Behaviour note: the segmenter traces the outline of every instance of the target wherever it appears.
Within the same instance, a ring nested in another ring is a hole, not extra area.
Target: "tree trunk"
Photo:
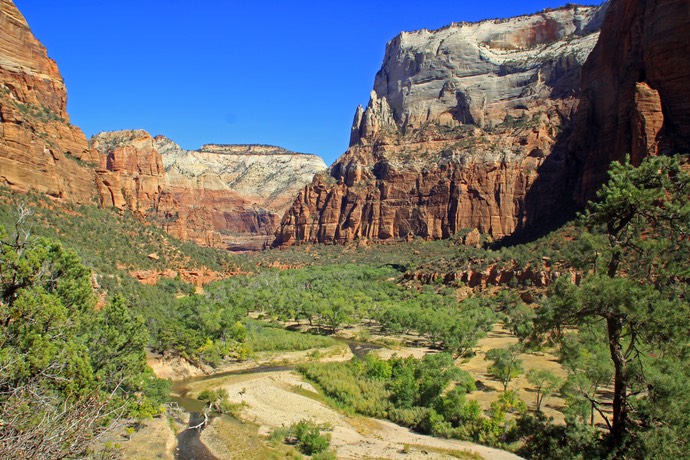
[[[622,326],[623,322],[620,318],[615,316],[607,318],[608,335],[610,352],[615,371],[614,380],[613,417],[611,430],[612,442],[613,446],[620,446],[623,442],[627,428],[627,420],[628,416],[627,403],[627,397],[628,385],[626,369],[626,362],[621,344]]]

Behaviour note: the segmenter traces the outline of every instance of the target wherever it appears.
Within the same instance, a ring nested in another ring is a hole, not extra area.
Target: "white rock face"
[[[569,6],[532,15],[502,20],[491,20],[474,23],[455,23],[435,31],[423,30],[402,33],[388,43],[382,68],[377,74],[370,102],[366,111],[358,110],[353,126],[352,145],[385,129],[406,130],[419,127],[426,123],[436,123],[447,126],[473,124],[482,127],[490,127],[502,122],[507,115],[518,115],[539,101],[549,97],[562,98],[578,86],[579,70],[598,39],[600,25],[606,5],[599,7]]]
[[[132,210],[160,225],[177,238],[194,241],[203,245],[244,251],[258,249],[269,243],[281,216],[301,189],[310,182],[315,174],[326,170],[326,165],[318,156],[295,153],[278,147],[250,145],[208,145],[197,151],[187,151],[166,137],[158,136],[154,138],[142,130],[121,131],[101,133],[91,139],[91,146],[100,153],[101,167],[98,172],[98,185],[103,205]]]
[[[278,147],[258,145],[221,145],[209,144],[196,151],[185,150],[165,136],[156,136],[155,141],[156,148],[162,157],[167,183],[177,185],[192,182],[203,182],[202,188],[209,190],[231,190],[246,197],[260,197],[264,208],[280,210],[296,195],[301,187],[310,182],[315,174],[326,170],[327,166],[321,158],[315,155],[300,154]]]

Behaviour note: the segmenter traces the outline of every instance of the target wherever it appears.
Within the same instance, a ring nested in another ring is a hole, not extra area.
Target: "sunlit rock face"
[[[315,174],[327,169],[322,159],[314,155],[298,154],[278,147],[250,145],[206,145],[197,151],[186,151],[165,136],[152,137],[142,129],[101,133],[90,140],[92,147],[100,153],[101,168],[98,175],[101,205],[131,210],[161,225],[173,236],[208,246],[245,250],[259,249],[271,239],[279,219],[299,189],[311,181]]]
[[[70,124],[66,109],[67,97],[64,83],[55,62],[48,57],[46,49],[33,35],[25,19],[10,0],[0,0],[0,184],[21,192],[35,190],[61,199],[129,210],[162,226],[175,236],[209,246],[255,249],[271,241],[279,219],[300,189],[327,167],[318,156],[299,154],[271,146],[204,146],[200,151],[185,151],[165,137],[154,138],[141,129],[95,135],[89,143],[80,129]]]
[[[413,236],[435,239],[449,237],[464,229],[475,229],[499,239],[547,218],[553,210],[564,206],[564,139],[568,135],[578,101],[581,67],[597,41],[606,7],[569,6],[528,16],[474,23],[456,23],[435,31],[404,32],[388,43],[381,70],[377,74],[368,107],[358,107],[352,127],[350,149],[330,168],[330,176],[317,176],[312,184],[304,188],[283,218],[274,245],[287,245],[302,242],[346,242],[361,238],[381,240]]]
[[[46,49],[33,35],[25,19],[11,0],[0,0],[0,184],[21,191],[35,190],[56,197],[78,202],[90,202],[96,194],[93,165],[98,162],[97,154],[89,149],[85,136],[80,129],[69,124],[69,117],[66,111],[67,96],[64,83],[55,62],[48,57]]]

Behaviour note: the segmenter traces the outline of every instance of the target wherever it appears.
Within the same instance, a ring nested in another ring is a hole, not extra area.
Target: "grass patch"
[[[274,443],[258,434],[258,426],[247,422],[240,422],[232,418],[225,416],[215,419],[204,431],[202,435],[203,442],[214,452],[218,458],[239,458],[250,460],[299,459],[303,457],[292,447],[281,443]]]

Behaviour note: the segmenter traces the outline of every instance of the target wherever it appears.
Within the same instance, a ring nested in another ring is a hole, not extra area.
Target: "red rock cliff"
[[[633,162],[638,162],[647,155],[683,153],[690,153],[690,2],[686,0],[612,0],[603,24],[600,39],[583,67],[581,87],[581,101],[571,147],[575,167],[580,170],[575,198],[581,203],[592,198],[606,178],[609,163],[630,154]]]
[[[99,133],[90,140],[91,146],[101,154],[101,168],[98,172],[98,184],[102,205],[131,210],[162,225],[171,235],[203,245],[241,250],[260,249],[275,231],[280,216],[289,205],[296,192],[313,178],[315,173],[327,169],[320,157],[291,152],[277,147],[249,145],[208,145],[197,151],[187,151],[163,136],[153,137],[142,130]]]
[[[18,191],[36,190],[56,197],[83,202],[89,202],[96,194],[93,168],[88,163],[94,164],[98,161],[96,153],[90,150],[84,135],[79,128],[70,125],[66,107],[67,96],[63,80],[54,61],[48,58],[45,47],[34,37],[26,21],[11,0],[0,0],[0,184],[9,186]]]
[[[127,210],[158,223],[174,236],[208,246],[256,249],[273,236],[279,218],[290,203],[295,193],[326,165],[315,155],[301,155],[266,146],[208,146],[208,151],[188,152],[164,138],[153,138],[145,131],[123,131],[95,136],[90,147],[80,129],[70,124],[66,108],[66,89],[55,62],[48,58],[45,47],[34,37],[25,19],[10,0],[0,0],[0,183],[21,192],[35,190],[62,199],[80,202],[100,202],[101,206]]]
[[[92,138],[90,142],[91,147],[101,153],[97,179],[97,183],[102,207],[114,207],[122,210],[128,209],[141,215],[154,212],[158,209],[161,198],[164,179],[164,170],[161,157],[155,148],[153,138],[143,130],[102,133]]]
[[[283,218],[274,245],[287,245],[302,242],[345,242],[360,238],[385,239],[406,237],[447,238],[464,229],[476,229],[497,238],[512,234],[563,206],[563,139],[567,135],[577,103],[580,68],[596,42],[604,8],[570,6],[529,16],[469,24],[453,24],[440,30],[403,33],[388,43],[382,69],[377,73],[368,108],[358,107],[352,128],[350,149],[330,168],[330,177],[321,176],[303,190]]]

